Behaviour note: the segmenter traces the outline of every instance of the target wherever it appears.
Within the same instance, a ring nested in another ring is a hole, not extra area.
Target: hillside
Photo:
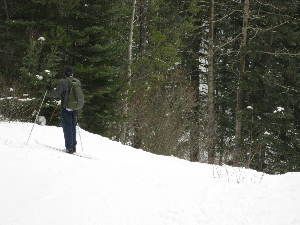
[[[29,134],[32,124],[26,123],[14,123],[0,122],[0,225],[300,225],[299,207],[300,197],[300,173],[291,173],[283,175],[273,176],[264,174],[251,170],[234,168],[226,166],[222,167],[190,162],[172,157],[160,156],[132,148],[80,129],[82,147],[78,136],[78,154],[84,157],[67,154],[54,149],[63,149],[63,137],[61,128],[36,125],[29,144],[25,144]]]

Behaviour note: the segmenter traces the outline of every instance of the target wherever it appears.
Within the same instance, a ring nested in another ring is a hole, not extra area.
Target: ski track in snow
[[[132,148],[80,129],[83,143],[83,152],[78,138],[78,154],[91,158],[78,157],[49,149],[49,147],[60,149],[64,148],[62,128],[36,125],[28,145],[26,143],[32,124],[28,123],[16,123],[0,122],[0,225],[163,225],[300,225],[299,205],[300,199],[300,173],[290,173],[283,175],[273,176],[246,169],[235,168],[227,166],[215,166],[190,162],[172,157],[160,156]]]

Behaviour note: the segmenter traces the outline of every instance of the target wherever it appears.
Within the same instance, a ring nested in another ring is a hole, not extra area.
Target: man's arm
[[[65,86],[63,81],[62,79],[58,81],[56,87],[54,89],[50,90],[48,96],[54,98],[61,98],[65,88],[63,87]]]

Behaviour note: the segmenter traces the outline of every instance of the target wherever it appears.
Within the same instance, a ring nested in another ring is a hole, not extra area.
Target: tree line
[[[176,156],[187,160],[241,166],[271,173],[283,173],[289,171],[300,171],[300,76],[299,72],[300,44],[300,0],[279,1],[275,0],[73,0],[3,0],[0,7],[0,49],[1,119],[32,121],[35,109],[47,85],[62,77],[62,70],[65,65],[73,66],[76,75],[82,82],[87,102],[78,120],[83,128],[129,145],[159,154]],[[49,124],[59,124],[59,108],[56,101],[48,99],[41,112],[47,116]]]

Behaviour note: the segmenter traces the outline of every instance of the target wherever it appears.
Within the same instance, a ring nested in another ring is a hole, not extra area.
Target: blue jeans
[[[77,125],[76,111],[67,111],[67,110],[63,108],[61,112],[61,119],[64,136],[65,142],[65,146],[68,152],[69,151],[75,151],[77,142],[76,139],[76,123]]]

